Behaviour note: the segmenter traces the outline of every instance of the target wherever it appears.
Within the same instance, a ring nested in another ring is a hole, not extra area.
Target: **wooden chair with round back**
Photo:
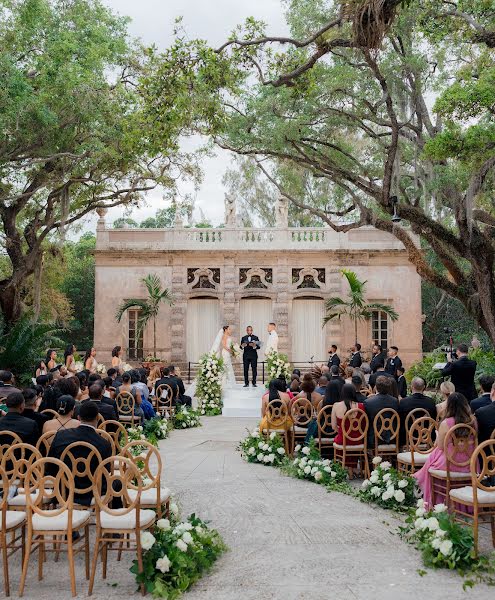
[[[317,443],[321,454],[323,455],[328,448],[331,457],[333,454],[333,445],[335,436],[335,432],[333,431],[331,421],[332,405],[325,405],[318,411],[317,416],[318,439]]]
[[[173,389],[170,385],[166,384],[162,384],[157,387],[156,393],[156,410],[162,417],[166,417],[172,419],[175,417],[175,406],[173,405],[174,395]]]
[[[15,433],[8,430],[0,430],[0,459],[4,454],[12,445],[17,444],[21,444],[22,440],[19,435]]]
[[[292,404],[290,411],[293,423],[294,444],[299,440],[305,441],[304,440],[306,436],[308,427],[313,418],[313,407],[310,401],[305,398],[297,398]]]
[[[55,431],[48,431],[41,435],[37,442],[36,447],[43,457],[48,456],[52,441],[54,437],[57,432]]]
[[[112,438],[114,443],[115,449],[115,454],[120,454],[121,450],[128,442],[128,433],[126,428],[120,422],[112,420],[107,420],[100,424],[98,429],[104,431],[109,434]]]
[[[95,474],[95,485],[94,492],[96,512],[96,527],[95,542],[88,595],[92,595],[98,559],[101,551],[103,567],[103,579],[106,579],[108,550],[116,550],[112,545],[115,541],[115,536],[120,535],[129,538],[133,536],[135,540],[135,546],[123,548],[123,543],[119,544],[118,551],[130,551],[137,554],[137,559],[139,572],[143,573],[142,548],[140,538],[141,532],[151,527],[155,523],[156,513],[152,510],[142,510],[140,504],[143,484],[140,473],[133,461],[122,456],[105,459],[99,466]],[[118,509],[111,508],[112,502],[118,498],[123,506]],[[137,492],[132,498],[128,492],[132,490]],[[143,596],[145,592],[144,584],[140,585]],[[117,468],[113,468],[115,461]]]
[[[27,536],[19,592],[19,596],[23,595],[33,542],[38,545],[39,552],[38,569],[38,577],[41,581],[43,577],[43,565],[47,542],[51,542],[54,535],[57,539],[57,545],[67,545],[68,561],[72,595],[76,597],[76,585],[74,556],[80,551],[85,551],[86,578],[89,578],[89,530],[90,512],[86,510],[74,510],[74,478],[68,466],[60,460],[53,458],[43,458],[33,463],[29,468],[26,475],[27,519]],[[48,490],[50,494],[49,505],[56,508],[45,509],[42,500]],[[78,539],[74,541],[73,533],[82,529],[84,533]]]
[[[55,410],[51,409],[45,409],[39,413],[50,417],[50,419],[56,418],[60,415]]]
[[[450,428],[445,437],[444,444],[444,452],[446,463],[446,470],[429,469],[429,475],[431,483],[432,495],[435,504],[442,503],[449,504],[449,498],[450,490],[465,486],[471,483],[470,463],[471,457],[478,444],[477,441],[477,433],[473,426],[458,424]]]
[[[132,393],[125,391],[121,391],[116,398],[116,402],[119,419],[125,426],[133,427],[141,422],[141,417],[134,414],[136,402]]]
[[[108,432],[103,429],[97,427],[96,432],[97,434],[104,439],[109,443],[112,449],[112,455],[116,455],[117,454],[117,450],[113,436]]]
[[[404,422],[405,436],[405,444],[402,450],[406,452],[409,448],[409,431],[414,421],[419,418],[424,417],[429,417],[430,415],[426,409],[422,408],[416,408],[411,411],[407,414]]]
[[[428,416],[423,416],[415,420],[409,429],[408,434],[409,438],[408,443],[409,450],[402,452],[397,455],[397,466],[398,470],[406,474],[412,474],[421,468],[425,463],[434,446],[433,434],[436,430],[436,421]]]
[[[102,413],[98,413],[97,418],[97,427],[99,427],[99,425],[105,421],[104,416],[100,414]]]
[[[4,590],[6,596],[10,596],[9,563],[8,565],[9,558],[20,549],[24,558],[25,546],[25,535],[26,513],[22,511],[13,511],[8,509],[9,481],[7,474],[0,464],[0,484],[3,490],[3,494],[0,498],[0,547],[2,555]]]
[[[395,463],[399,448],[400,418],[398,412],[393,409],[385,408],[378,412],[373,423],[374,435],[374,445],[373,456],[390,457]]]
[[[341,426],[343,433],[343,444],[333,444],[335,460],[339,462],[345,467],[349,468],[351,461],[357,461],[361,460],[364,467],[363,471],[366,478],[369,478],[369,469],[367,449],[367,436],[369,424],[369,420],[367,414],[359,408],[355,408],[347,411],[342,420]]]
[[[121,455],[133,462],[139,470],[142,478],[141,498],[140,503],[141,508],[150,508],[156,511],[159,519],[162,515],[162,506],[166,507],[165,512],[167,517],[169,516],[170,494],[169,490],[161,487],[161,483],[162,461],[160,453],[156,447],[146,441],[135,440],[128,443],[121,451]],[[129,495],[133,499],[137,493],[137,489],[130,488]]]
[[[25,511],[26,504],[25,485],[25,477],[30,466],[37,460],[42,458],[41,453],[32,445],[22,443],[12,444],[3,455],[1,461],[1,465],[5,472],[9,480],[9,485],[13,485],[17,486],[17,494],[8,501],[8,508],[11,510],[18,510]]]
[[[73,476],[74,507],[89,510],[94,509],[94,500],[92,496],[94,485],[94,474],[98,466],[102,461],[101,455],[97,448],[88,442],[81,441],[77,441],[68,445],[63,451],[59,459],[68,466]]]
[[[292,430],[292,420],[289,416],[289,409],[287,403],[282,400],[272,400],[267,405],[265,414],[266,420],[266,426],[262,433],[268,438],[273,431],[283,437],[286,454],[290,456],[292,453],[292,438],[291,434]]]
[[[473,522],[474,549],[475,555],[478,556],[478,538],[479,522],[486,519],[490,520],[491,526],[492,544],[495,548],[495,488],[486,485],[489,478],[492,482],[495,475],[495,439],[489,439],[479,445],[472,454],[470,463],[471,485],[450,490],[450,509],[457,521],[464,522],[469,521]]]

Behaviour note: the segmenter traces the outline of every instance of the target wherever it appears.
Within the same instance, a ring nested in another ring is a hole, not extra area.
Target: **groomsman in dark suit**
[[[246,335],[241,338],[241,348],[243,348],[243,355],[244,377],[245,384],[244,387],[249,387],[249,367],[251,367],[252,373],[252,381],[253,387],[257,387],[256,383],[257,373],[257,365],[258,355],[257,351],[260,346],[258,337],[254,335],[252,326],[248,326],[246,329]]]
[[[329,352],[329,355],[328,366],[330,370],[332,366],[336,365],[337,367],[340,366],[340,362],[341,362],[340,358],[337,353],[337,347],[334,343],[332,345]]]
[[[372,350],[372,358],[370,362],[371,373],[375,373],[378,369],[379,365],[384,364],[385,362],[385,357],[381,345],[377,344],[374,344]]]
[[[398,346],[391,346],[388,353],[388,357],[385,366],[385,371],[396,378],[398,377],[397,372],[398,368],[402,367],[402,362],[398,355]]]
[[[356,342],[354,346],[352,347],[351,352],[352,352],[350,361],[349,366],[354,368],[358,368],[361,367],[362,363],[361,350],[361,344],[360,344]]]

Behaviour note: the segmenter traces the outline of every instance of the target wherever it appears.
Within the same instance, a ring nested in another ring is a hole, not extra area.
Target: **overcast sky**
[[[172,40],[174,21],[177,16],[182,16],[184,27],[191,38],[200,37],[215,45],[219,44],[226,40],[233,28],[250,16],[263,20],[268,26],[268,31],[279,34],[286,30],[281,0],[102,0],[119,14],[131,17],[130,31],[133,36],[141,38],[145,43],[155,44],[160,48],[165,48]],[[204,161],[204,181],[197,195],[196,206],[201,208],[207,218],[216,226],[223,221],[224,205],[224,191],[221,180],[230,159],[229,152],[218,151],[217,156]],[[147,205],[134,211],[131,216],[138,221],[154,214],[157,208],[165,206],[160,191],[147,195]],[[125,213],[122,207],[110,210],[107,220],[112,221]],[[85,227],[93,228],[97,219],[92,219]],[[180,188],[187,191],[187,186]]]

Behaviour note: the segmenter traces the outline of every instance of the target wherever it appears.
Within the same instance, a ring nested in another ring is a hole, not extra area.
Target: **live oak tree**
[[[0,0],[0,246],[11,262],[0,282],[0,307],[4,321],[10,325],[21,316],[21,286],[31,274],[39,283],[44,244],[49,240],[55,244],[65,229],[100,208],[137,204],[143,193],[159,185],[172,188],[180,170],[194,174],[194,168],[187,158],[177,152],[175,122],[169,121],[167,135],[163,127],[160,149],[150,145],[149,130],[154,126],[142,109],[142,100],[137,90],[136,81],[148,59],[147,53],[128,37],[126,19],[115,16],[97,0]]]
[[[220,48],[211,48],[203,41],[186,39],[180,30],[172,47],[154,59],[154,71],[143,84],[149,113],[156,121],[156,141],[166,132],[170,109],[182,112],[185,131],[210,135],[219,146],[253,159],[269,181],[297,207],[312,213],[338,232],[370,224],[395,236],[403,243],[420,276],[462,303],[495,343],[495,216],[493,192],[495,157],[495,68],[493,52],[495,45],[495,11],[491,0],[414,1],[384,0],[286,0],[289,35],[267,36],[264,24],[249,18]],[[280,177],[280,169],[291,167],[330,181],[345,202],[345,207],[315,205],[309,197],[296,194]],[[392,221],[395,197],[402,223]],[[435,262],[426,260],[424,249],[434,254]],[[417,244],[414,235],[420,236],[422,250]]]

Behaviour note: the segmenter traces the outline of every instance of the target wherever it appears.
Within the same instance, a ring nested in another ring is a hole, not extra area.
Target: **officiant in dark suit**
[[[249,325],[246,329],[246,335],[242,337],[240,345],[243,351],[244,379],[245,383],[244,387],[249,387],[249,367],[251,367],[252,373],[252,379],[253,387],[256,387],[258,353],[257,352],[260,346],[259,338],[255,335],[253,335],[253,328]]]

